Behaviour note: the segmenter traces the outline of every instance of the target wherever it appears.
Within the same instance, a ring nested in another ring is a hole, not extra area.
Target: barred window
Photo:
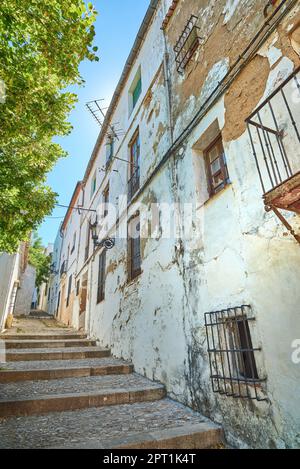
[[[129,280],[132,280],[141,274],[141,263],[140,240],[140,218],[138,214],[130,220],[128,226],[128,260]]]
[[[205,321],[212,386],[214,392],[220,394],[237,398],[242,398],[255,399],[259,401],[266,400],[261,391],[261,383],[266,380],[259,378],[255,355],[262,350],[258,347],[253,347],[250,329],[250,325],[255,319],[252,314],[251,306],[247,305],[241,306],[205,314]]]
[[[140,187],[140,141],[139,132],[137,131],[130,145],[130,169],[128,185],[128,196],[129,202]]]

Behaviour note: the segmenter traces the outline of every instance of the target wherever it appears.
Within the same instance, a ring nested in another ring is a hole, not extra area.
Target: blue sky
[[[81,74],[86,82],[84,87],[75,89],[79,100],[69,119],[73,126],[73,130],[70,135],[58,140],[64,149],[68,151],[69,156],[58,161],[57,165],[48,177],[48,183],[59,196],[59,204],[68,205],[77,181],[81,180],[95,143],[100,129],[85,107],[86,102],[96,99],[104,99],[103,106],[107,107],[114,91],[146,10],[149,4],[149,0],[93,0],[94,4],[99,13],[95,26],[96,30],[95,43],[99,48],[100,63],[84,61],[80,67]],[[65,213],[64,209],[56,207],[50,218],[46,219],[38,231],[45,245],[54,241],[59,226]]]

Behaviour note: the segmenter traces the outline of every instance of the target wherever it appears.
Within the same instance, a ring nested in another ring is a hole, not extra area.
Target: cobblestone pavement
[[[59,334],[73,334],[77,332],[72,329],[65,326],[57,322],[53,319],[46,319],[38,320],[40,319],[22,318],[14,318],[13,323],[13,327],[6,331],[3,335],[10,335],[19,334],[20,336],[23,334]]]
[[[93,393],[99,391],[131,389],[156,389],[162,386],[149,380],[137,374],[133,373],[128,375],[116,375],[74,378],[69,378],[53,380],[31,381],[4,384],[0,384],[0,401],[8,399],[12,400],[16,399],[50,395],[82,393]]]
[[[113,405],[69,411],[70,406],[64,404],[69,398],[62,399],[56,411],[41,415],[22,417],[0,418],[0,448],[102,447],[109,448],[133,444],[139,445],[150,439],[156,448],[162,441],[173,441],[169,447],[174,448],[180,438],[181,448],[187,443],[189,448],[208,447],[220,442],[220,429],[199,414],[167,398],[154,401],[139,402],[149,390],[158,400],[163,386],[135,373],[127,374],[78,377],[60,379],[10,382],[0,384],[0,403],[2,407],[2,415],[13,415],[4,411],[7,405],[16,410],[16,415],[24,413],[24,403],[19,402],[28,398],[37,401],[42,395],[46,407],[35,406],[32,410],[37,414],[48,408],[47,404],[55,401],[54,396],[59,398],[71,394],[76,394],[75,400],[80,400],[80,396],[92,395],[104,392],[112,395],[120,390],[132,395],[131,404]],[[97,351],[98,347],[70,347],[62,349],[10,349],[9,353],[17,353],[20,360],[1,364],[0,369],[17,371],[86,368],[116,365],[124,365],[126,362],[112,358],[90,358],[70,360],[37,360],[40,352],[47,352]],[[25,336],[77,334],[75,330],[59,326],[54,320],[20,319],[14,321],[14,326],[7,335]],[[37,354],[34,361],[24,361],[23,354]],[[139,391],[136,398],[133,391]],[[44,353],[40,358],[45,358]]]
[[[101,442],[107,448],[111,440],[118,439],[145,432],[183,426],[187,424],[196,424],[207,421],[203,416],[169,399],[165,399],[160,401],[96,408],[71,412],[53,413],[42,416],[11,418],[0,422],[0,448],[43,448],[67,445],[73,446],[82,442],[89,443],[93,442],[97,443]]]
[[[20,371],[31,370],[35,370],[68,369],[87,368],[107,366],[118,365],[124,365],[129,363],[123,360],[110,357],[103,358],[98,358],[71,360],[64,360],[34,361],[22,361],[10,362],[4,363],[0,365],[0,370],[11,370]]]
[[[93,346],[89,347],[83,346],[85,347],[68,347],[56,348],[56,347],[52,349],[48,348],[35,348],[31,349],[31,348],[22,349],[18,348],[19,349],[14,349],[12,348],[7,350],[7,353],[13,354],[14,353],[19,354],[17,355],[35,354],[37,355],[43,353],[61,353],[82,352],[92,352],[102,350],[108,350],[103,348]]]

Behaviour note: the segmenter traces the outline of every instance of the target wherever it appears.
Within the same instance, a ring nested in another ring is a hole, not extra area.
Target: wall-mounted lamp
[[[97,247],[103,247],[108,250],[112,249],[115,245],[115,239],[111,238],[107,238],[101,241],[99,241],[99,237],[97,233],[98,221],[96,220],[94,224],[90,223],[90,227],[93,241],[95,249]]]

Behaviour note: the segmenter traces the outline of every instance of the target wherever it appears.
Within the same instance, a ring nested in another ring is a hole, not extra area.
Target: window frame
[[[132,281],[140,276],[142,272],[142,264],[141,249],[141,245],[140,226],[141,228],[140,213],[138,212],[130,218],[128,222],[128,227],[127,231],[128,235],[128,281]],[[134,238],[130,236],[130,226],[138,217],[139,233],[139,238]],[[136,249],[135,243],[139,243],[138,244],[139,255],[135,256],[133,254]],[[139,260],[139,264],[137,268],[134,267],[134,261],[138,258]]]
[[[141,96],[143,87],[142,82],[142,77],[141,66],[139,66],[129,89],[129,118],[136,107],[138,103]],[[138,93],[135,92],[138,90]]]
[[[86,240],[85,245],[84,262],[86,262],[88,260],[89,256],[90,244],[91,230],[89,220],[87,223]]]
[[[94,195],[96,191],[97,185],[97,173],[95,172],[92,179],[91,184],[91,194],[90,198],[91,200]]]
[[[103,249],[99,256],[98,272],[97,293],[97,304],[99,304],[105,300],[105,294],[106,274],[106,249]]]
[[[230,182],[228,168],[223,143],[221,132],[210,144],[203,152],[204,157],[208,188],[208,192],[210,198],[222,191]],[[210,161],[210,153],[214,147],[219,146],[222,148],[222,152],[212,161]],[[211,167],[213,163],[219,159],[220,165],[220,169],[218,172],[212,173]],[[220,173],[222,177],[222,183],[215,187],[213,182],[214,178]]]
[[[76,236],[77,238],[76,230],[73,235],[73,245],[71,251],[70,255],[71,253],[71,256],[74,252],[76,247]]]
[[[128,198],[130,202],[133,197],[138,191],[140,187],[140,168],[141,148],[139,127],[134,134],[129,144],[129,168],[128,191]],[[136,152],[133,151],[136,145]]]
[[[68,284],[68,288],[66,302],[66,307],[69,307],[70,301],[71,292],[72,286],[72,273],[69,277]]]
[[[113,136],[109,136],[107,139],[106,144],[106,165],[108,166],[112,160],[114,155],[114,138]]]
[[[247,316],[244,315],[236,317],[236,322],[228,321],[227,329],[228,339],[232,349],[242,349],[243,351],[232,354],[231,361],[232,370],[235,374],[234,377],[236,378],[249,380],[254,379],[259,379],[255,357],[253,350],[253,345]],[[242,332],[241,328],[245,329]],[[245,349],[249,349],[246,352]]]
[[[108,207],[109,203],[110,191],[110,186],[109,181],[103,192],[103,201],[104,207],[103,214],[103,218],[105,218],[107,217],[109,213],[109,209]]]

